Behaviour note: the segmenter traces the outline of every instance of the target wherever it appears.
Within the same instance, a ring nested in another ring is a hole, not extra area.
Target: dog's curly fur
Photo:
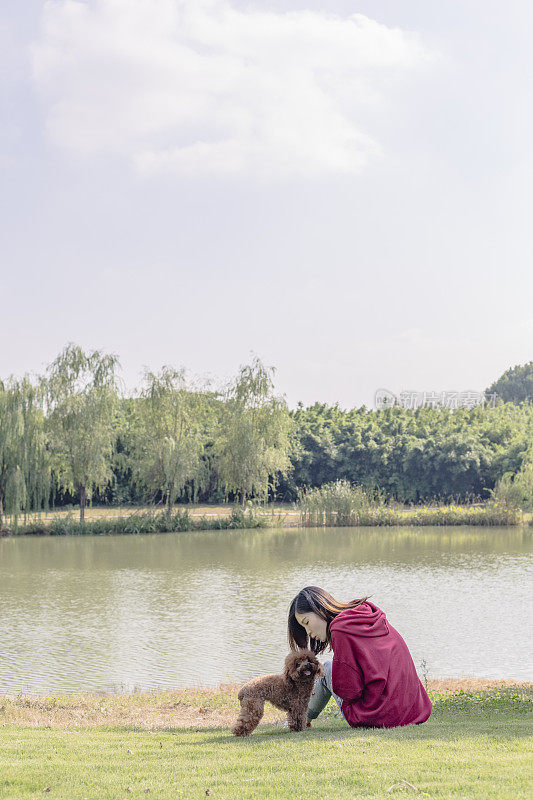
[[[288,726],[291,731],[302,731],[306,725],[308,705],[316,677],[324,674],[324,669],[311,650],[300,650],[289,653],[285,660],[284,670],[282,674],[270,674],[251,680],[240,689],[238,696],[241,706],[241,711],[232,731],[235,736],[247,736],[256,728],[264,713],[264,702],[267,700],[278,708],[287,711]]]

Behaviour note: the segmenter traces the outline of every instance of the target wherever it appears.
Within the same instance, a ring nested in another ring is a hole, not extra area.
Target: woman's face
[[[295,613],[295,617],[298,623],[304,628],[306,632],[311,638],[316,639],[322,642],[325,642],[327,637],[327,622],[314,612],[310,612],[308,613]]]

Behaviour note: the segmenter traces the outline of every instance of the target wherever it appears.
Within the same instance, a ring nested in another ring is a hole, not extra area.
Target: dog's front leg
[[[291,731],[302,731],[306,727],[307,717],[306,712],[306,708],[293,708],[288,711],[287,717],[288,719],[288,726]]]

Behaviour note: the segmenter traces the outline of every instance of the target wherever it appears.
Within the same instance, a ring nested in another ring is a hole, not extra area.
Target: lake
[[[443,527],[291,529],[94,537],[25,537],[0,539],[0,691],[49,693],[213,686],[226,682],[242,682],[258,674],[279,671],[287,651],[286,622],[290,600],[305,585],[319,585],[344,602],[368,594],[406,641],[420,676],[532,679],[531,624],[532,531],[525,527],[481,528]]]

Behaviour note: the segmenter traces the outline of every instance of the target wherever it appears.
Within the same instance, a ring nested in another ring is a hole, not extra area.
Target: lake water
[[[532,533],[526,528],[362,528],[294,529],[71,538],[0,538],[0,691],[66,692],[214,686],[222,682],[240,682],[266,672],[278,672],[287,653],[286,624],[288,607],[295,594],[306,585],[319,585],[344,602],[368,594],[406,641],[421,677],[473,676],[532,680],[531,623]]]

